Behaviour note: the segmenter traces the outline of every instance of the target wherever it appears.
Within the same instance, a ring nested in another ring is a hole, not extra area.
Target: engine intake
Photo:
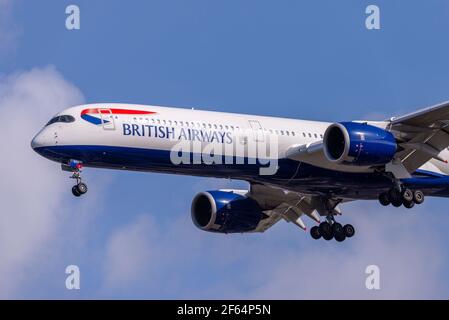
[[[329,126],[326,131],[323,138],[324,152],[329,161],[340,164],[367,166],[383,165],[389,163],[393,158],[397,149],[397,144],[393,135],[389,132],[383,129],[365,123],[347,122],[335,123]]]
[[[212,191],[202,192],[195,196],[192,202],[191,211],[192,220],[197,227],[206,231],[221,233],[241,233],[254,231],[263,217],[263,213],[257,202],[247,197],[233,191],[226,191],[218,190]]]

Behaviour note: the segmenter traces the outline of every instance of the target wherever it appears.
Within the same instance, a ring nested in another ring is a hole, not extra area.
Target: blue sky
[[[245,182],[177,176],[87,169],[83,174],[91,189],[85,198],[75,200],[70,193],[71,182],[58,167],[28,150],[32,135],[56,112],[72,104],[87,102],[122,102],[163,105],[330,121],[350,120],[364,118],[381,119],[449,99],[449,72],[447,31],[449,27],[449,4],[445,1],[408,2],[404,1],[144,1],[22,1],[0,0],[0,86],[0,110],[2,119],[11,119],[2,130],[9,138],[1,142],[2,150],[15,150],[6,155],[1,171],[0,192],[3,198],[0,239],[0,296],[16,298],[275,298],[449,298],[447,269],[449,260],[446,250],[448,218],[446,212],[448,199],[429,199],[411,213],[403,209],[382,208],[375,202],[344,205],[343,223],[351,222],[357,227],[358,236],[342,244],[315,241],[293,225],[282,222],[262,235],[213,235],[196,229],[190,219],[190,203],[196,192],[223,187],[246,188]],[[365,266],[376,263],[381,269],[381,291],[365,290]],[[69,31],[65,28],[65,7],[70,4],[78,4],[81,11],[81,30]],[[65,266],[77,264],[81,271],[81,291],[68,291],[65,287]],[[381,30],[365,29],[365,8],[370,4],[379,5],[381,14]]]

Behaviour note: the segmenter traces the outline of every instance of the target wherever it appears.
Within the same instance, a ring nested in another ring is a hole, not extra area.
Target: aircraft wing
[[[447,159],[440,158],[439,153],[449,146],[449,101],[436,105],[422,109],[400,117],[390,119],[389,128],[399,142],[400,149],[395,156],[402,164],[409,173],[413,172],[432,158],[446,162]]]
[[[393,118],[386,121],[387,130],[391,131],[397,140],[399,147],[394,162],[400,164],[408,176],[431,159],[435,159],[446,162],[446,159],[442,159],[439,154],[445,149],[449,147],[449,101],[399,117]],[[306,226],[303,220],[305,216],[319,222],[321,216],[328,215],[329,209],[323,207],[323,201],[318,197],[306,195],[269,185],[252,184],[250,192],[246,195],[257,201],[262,208],[267,208],[264,212],[267,216],[255,231],[263,232],[281,220],[290,222],[305,230]],[[344,166],[329,166],[323,152],[323,144],[321,140],[307,145],[294,145],[287,150],[286,157],[299,161],[309,162],[330,169],[345,170]],[[327,205],[332,207],[333,214],[341,214],[337,204],[348,200],[334,198]],[[359,167],[358,170],[364,170],[367,168]]]
[[[389,119],[381,123],[383,127],[392,132],[398,142],[399,147],[395,155],[395,160],[386,166],[390,166],[389,171],[395,172],[396,176],[403,178],[408,177],[420,167],[432,159],[436,159],[447,163],[447,159],[441,158],[440,154],[445,148],[449,147],[449,101],[440,104],[419,110],[403,116]],[[286,157],[295,160],[313,164],[317,166],[333,170],[354,172],[358,171],[363,172],[373,169],[369,167],[336,165],[328,161],[323,151],[323,141],[318,141],[304,145],[293,145],[286,152]],[[366,121],[369,124],[375,124],[375,122]]]
[[[306,231],[306,225],[304,221],[304,217],[308,217],[318,223],[320,222],[320,216],[328,214],[327,208],[323,208],[323,202],[319,199],[309,195],[305,195],[280,188],[259,184],[251,184],[251,189],[247,196],[255,200],[263,208],[267,209],[263,211],[268,218],[264,219],[255,231],[258,232],[264,232],[279,221],[284,220],[292,223]],[[339,199],[333,199],[333,214],[341,214],[338,205],[343,200]]]

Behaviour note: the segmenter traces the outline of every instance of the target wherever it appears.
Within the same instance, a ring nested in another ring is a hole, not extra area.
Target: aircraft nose
[[[46,131],[47,130],[41,130],[31,141],[31,147],[35,150],[39,148],[44,147],[50,145],[50,140]]]
[[[41,147],[44,145],[42,137],[42,136],[39,132],[31,141],[31,147],[34,149]]]

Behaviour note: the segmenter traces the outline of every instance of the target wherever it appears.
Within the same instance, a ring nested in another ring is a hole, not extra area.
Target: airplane
[[[168,107],[110,103],[87,104],[68,108],[54,116],[31,141],[31,147],[41,156],[61,164],[62,170],[70,172],[76,183],[72,188],[73,196],[80,197],[89,190],[81,177],[82,168],[102,168],[164,173],[243,180],[249,182],[249,190],[221,189],[201,192],[194,197],[191,206],[192,222],[201,230],[219,233],[239,233],[264,232],[282,219],[303,229],[307,229],[303,218],[308,217],[317,223],[309,230],[313,239],[335,240],[341,242],[354,236],[355,228],[349,224],[343,225],[335,219],[342,214],[341,204],[358,200],[377,200],[384,206],[412,208],[423,203],[426,196],[449,197],[449,101],[408,114],[381,121],[360,120],[334,123]]]

